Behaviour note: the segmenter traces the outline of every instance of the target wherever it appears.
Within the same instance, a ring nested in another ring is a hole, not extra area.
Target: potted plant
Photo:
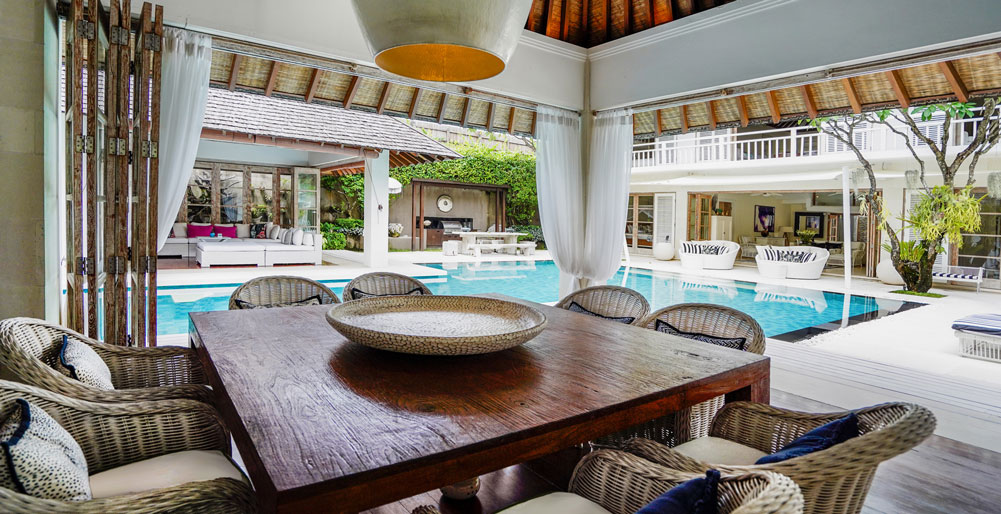
[[[815,229],[803,229],[796,232],[796,236],[797,235],[802,245],[809,246],[813,244],[814,239],[818,233]]]
[[[388,226],[389,237],[395,238],[400,236],[403,230],[403,225],[398,223],[390,223]]]

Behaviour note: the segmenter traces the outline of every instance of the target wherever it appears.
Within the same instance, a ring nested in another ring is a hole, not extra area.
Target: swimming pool
[[[607,283],[629,287],[644,295],[654,310],[673,304],[696,302],[724,305],[743,311],[758,321],[767,336],[793,341],[804,339],[814,334],[837,328],[843,318],[844,294],[801,288],[716,279],[632,268],[627,271],[623,268]],[[461,295],[493,292],[543,303],[558,301],[559,272],[553,261],[427,264],[431,268],[444,270],[446,275],[417,276],[436,294]],[[188,329],[188,313],[228,309],[228,297],[238,284],[161,287],[157,298],[158,335],[185,334]],[[849,323],[855,323],[908,309],[921,304],[853,295],[849,304]],[[347,281],[322,281],[339,295]]]

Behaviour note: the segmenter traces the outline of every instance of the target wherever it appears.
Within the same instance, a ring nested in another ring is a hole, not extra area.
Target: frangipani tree
[[[893,265],[903,279],[907,290],[926,293],[932,285],[932,267],[945,242],[962,246],[961,232],[979,230],[981,221],[979,200],[972,195],[975,171],[982,156],[991,150],[1001,138],[1001,121],[997,107],[1000,99],[988,98],[983,101],[982,117],[970,139],[953,154],[951,149],[953,120],[975,117],[975,104],[959,102],[926,105],[912,108],[888,109],[836,118],[823,116],[810,121],[813,126],[844,144],[853,152],[868,178],[869,188],[865,191],[863,208],[872,216],[876,216],[887,237],[886,247],[890,254]],[[898,233],[887,229],[887,222],[892,215],[877,195],[877,183],[872,164],[863,152],[855,137],[858,130],[867,124],[882,125],[901,138],[918,165],[917,178],[923,195],[917,205],[905,216],[899,216],[905,227],[909,226],[917,238],[912,241],[902,241]],[[917,150],[925,148],[930,151],[942,179],[942,185],[930,186],[926,178],[926,163]],[[937,118],[941,121],[940,137],[935,138],[922,131],[922,126]],[[965,183],[958,187],[955,182],[965,164],[966,171]]]

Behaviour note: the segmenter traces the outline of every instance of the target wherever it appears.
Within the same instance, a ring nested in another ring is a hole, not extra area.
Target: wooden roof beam
[[[899,72],[896,70],[892,70],[884,73],[889,81],[900,106],[905,109],[909,107],[911,102],[909,95],[901,79]]]
[[[818,110],[808,85],[804,85],[799,87],[800,88],[807,111],[808,116],[812,119],[816,119],[818,115]]]
[[[234,90],[237,84],[237,80],[242,63],[244,57],[240,54],[234,54],[229,77],[228,84],[228,90]]]
[[[781,119],[781,113],[779,108],[777,96],[775,91],[771,90],[766,93],[769,110],[771,114],[771,119],[772,123],[778,123]]]
[[[964,82],[957,72],[954,65],[951,61],[943,61],[938,63],[940,69],[945,76],[957,98],[961,102],[965,103],[969,101],[969,92]]]
[[[746,98],[743,96],[737,96],[738,105],[738,109],[740,121],[742,127],[747,127],[749,123],[749,119],[748,110],[746,102]]]
[[[408,110],[408,118],[413,118],[418,104],[423,93],[423,90],[420,88],[415,88]]]
[[[582,0],[580,26],[580,31],[577,38],[577,42],[582,46],[587,46],[590,38],[590,9],[589,0]]]
[[[464,127],[466,126],[471,106],[471,99],[468,97],[464,97],[464,105],[460,121],[460,126]]]
[[[545,20],[545,35],[552,38],[559,39],[561,35],[562,20],[563,14],[561,8],[562,4],[561,0],[548,0],[547,16]]]
[[[672,2],[669,0],[649,0],[652,7],[653,15],[652,19],[655,26],[668,22],[673,21]]]
[[[846,77],[841,79],[842,85],[855,114],[861,114],[862,110],[862,104],[857,89],[851,79]]]
[[[660,110],[655,110],[654,112],[656,124],[656,136],[659,137],[663,134],[663,125]]]
[[[717,124],[717,118],[715,110],[715,101],[709,101],[706,106],[709,120],[709,125],[711,130],[716,130]]]
[[[276,84],[279,65],[281,64],[277,61],[272,61],[272,66],[270,71],[268,77],[264,92],[265,96],[271,96],[274,90]]]
[[[343,108],[347,109],[351,107],[355,93],[357,92],[357,87],[359,80],[359,76],[351,76],[349,84],[342,103]]]
[[[569,1],[565,1],[563,5],[561,10],[562,26],[562,35],[561,40],[569,42],[570,40],[570,24],[572,17],[568,15],[569,13]]]
[[[437,123],[441,124],[443,121],[446,107],[448,100],[448,95],[443,93],[438,109],[436,119]]]
[[[488,104],[487,110],[486,127],[488,131],[492,131],[493,127],[494,115],[494,105],[491,101]]]
[[[682,133],[687,133],[689,129],[688,112],[688,105],[680,105],[681,113]]]
[[[312,75],[308,86],[305,95],[305,100],[308,104],[314,99],[316,91],[318,86],[321,70],[317,69],[313,69]]]
[[[533,111],[532,113],[531,132],[532,137],[535,137],[536,133],[537,119],[537,112]]]
[[[389,82],[385,82],[377,105],[377,114],[383,114],[391,85]]]
[[[507,134],[514,134],[514,126],[516,118],[516,108],[512,106],[510,109],[509,114],[507,126]]]

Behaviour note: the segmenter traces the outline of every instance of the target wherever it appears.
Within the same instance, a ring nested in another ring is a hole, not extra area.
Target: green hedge
[[[340,250],[345,248],[347,236],[343,233],[334,231],[333,224],[329,223],[322,223],[321,230],[324,238],[323,249],[326,250]]]
[[[470,183],[484,183],[510,186],[507,198],[507,217],[510,225],[529,225],[537,223],[537,213],[538,205],[535,173],[536,161],[535,156],[510,152],[477,145],[453,145],[454,150],[466,157],[460,159],[434,162],[395,168],[390,171],[390,175],[405,186],[414,178],[449,180]]]

